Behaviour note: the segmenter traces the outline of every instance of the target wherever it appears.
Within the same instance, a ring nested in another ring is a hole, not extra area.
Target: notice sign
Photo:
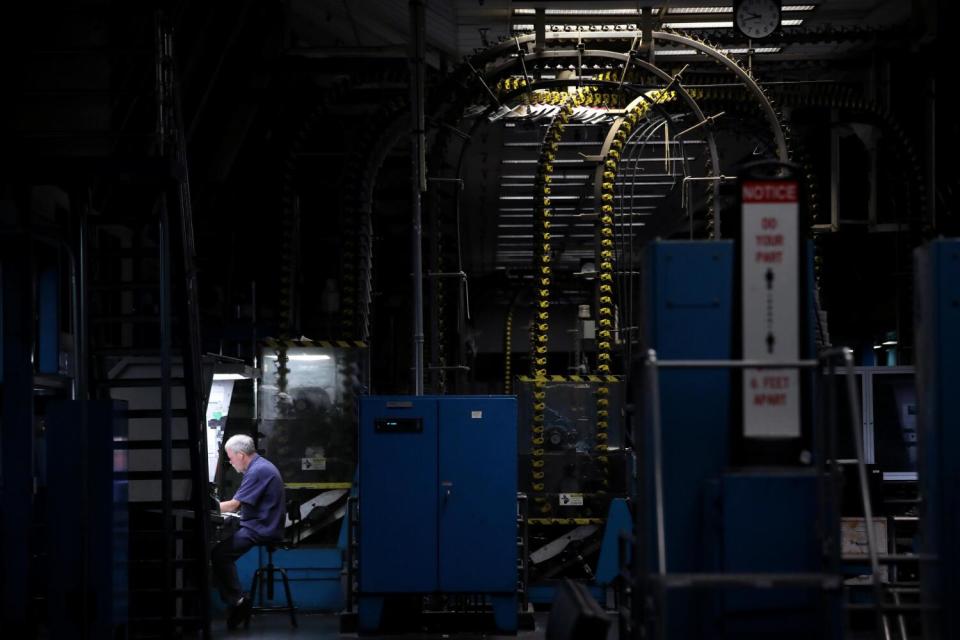
[[[742,325],[743,358],[748,360],[795,361],[800,358],[799,265],[799,211],[797,182],[788,180],[747,180],[742,183],[742,232],[741,255]],[[743,400],[744,436],[756,438],[792,438],[800,436],[800,379],[798,369],[744,369],[743,374]]]

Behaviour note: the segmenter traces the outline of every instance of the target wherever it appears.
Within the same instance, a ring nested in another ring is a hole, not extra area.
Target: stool
[[[251,599],[254,605],[251,609],[251,613],[280,613],[289,612],[292,626],[296,628],[298,626],[295,615],[295,608],[292,599],[288,576],[285,569],[274,565],[272,555],[277,548],[285,548],[281,542],[275,543],[266,543],[258,546],[267,550],[268,562],[266,566],[261,566],[254,572],[250,593]],[[286,606],[265,606],[263,590],[266,584],[267,600],[272,602],[274,595],[274,574],[279,574],[282,578],[286,599]],[[249,615],[245,621],[245,628],[249,628]],[[257,602],[258,586],[259,588],[259,606]]]

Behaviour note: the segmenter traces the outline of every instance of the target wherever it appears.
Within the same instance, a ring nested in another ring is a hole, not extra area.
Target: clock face
[[[746,37],[759,39],[768,36],[778,28],[780,21],[780,6],[778,0],[743,0],[736,5],[734,19],[736,26]]]

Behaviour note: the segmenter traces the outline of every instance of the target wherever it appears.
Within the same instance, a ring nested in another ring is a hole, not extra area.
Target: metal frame
[[[904,374],[915,375],[915,368],[911,366],[856,366],[852,370],[861,382],[861,404],[862,422],[861,427],[863,447],[861,451],[866,464],[876,464],[876,441],[873,399],[873,376]],[[884,474],[884,480],[917,480],[917,472],[889,472]]]
[[[666,632],[663,598],[670,587],[693,588],[739,586],[766,588],[773,586],[821,586],[825,589],[840,588],[839,573],[748,574],[724,574],[702,573],[671,574],[667,571],[661,438],[662,429],[659,396],[659,369],[721,368],[726,369],[768,368],[827,369],[828,375],[835,375],[836,360],[842,361],[851,416],[850,427],[856,450],[863,452],[862,430],[863,422],[856,400],[856,388],[852,349],[842,348],[823,351],[816,360],[800,360],[779,362],[750,360],[677,360],[659,361],[653,348],[649,350],[643,364],[649,373],[647,391],[651,408],[656,522],[656,576],[651,577],[643,566],[645,547],[646,509],[636,508],[634,531],[634,580],[638,582],[636,604],[645,602],[645,592],[649,588],[660,610],[656,618],[656,637],[663,638]],[[878,634],[883,628],[884,612],[893,609],[884,604],[878,551],[873,523],[873,511],[867,484],[866,466],[862,455],[856,458],[874,597],[873,611],[876,617]],[[821,477],[827,473],[827,459],[834,474],[840,466],[836,456],[836,436],[825,439],[820,422],[817,463]],[[639,637],[641,625],[631,625],[633,637]],[[825,495],[821,494],[821,509],[827,509]],[[634,442],[641,442],[641,435],[634,434]],[[821,451],[825,443],[829,446],[826,452]]]

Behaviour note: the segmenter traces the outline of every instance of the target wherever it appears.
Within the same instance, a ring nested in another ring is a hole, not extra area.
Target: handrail
[[[651,372],[648,378],[652,423],[654,488],[656,509],[657,569],[660,586],[696,586],[702,584],[714,586],[728,586],[749,584],[758,587],[770,586],[784,581],[786,574],[754,574],[741,576],[731,573],[729,578],[721,578],[723,574],[701,573],[667,574],[662,454],[662,428],[659,393],[659,369],[706,369],[710,368],[741,369],[809,369],[827,365],[829,375],[833,376],[835,360],[841,359],[845,370],[846,388],[850,409],[850,423],[855,447],[862,506],[864,510],[868,552],[871,567],[878,634],[883,630],[883,597],[880,564],[876,547],[872,505],[868,490],[866,468],[863,459],[860,408],[856,400],[856,387],[851,349],[845,347],[831,349],[821,352],[816,359],[807,359],[776,361],[742,360],[658,360],[655,349],[649,349],[643,363]],[[644,519],[637,517],[638,530],[635,536],[635,558],[642,550],[641,546],[645,531]],[[799,582],[814,584],[822,578],[810,579],[815,574],[804,574],[805,578]],[[822,457],[817,460],[818,469],[826,462]],[[821,584],[827,589],[832,582],[824,580]],[[662,634],[663,628],[661,611],[659,629]],[[642,559],[634,565],[642,570]]]

